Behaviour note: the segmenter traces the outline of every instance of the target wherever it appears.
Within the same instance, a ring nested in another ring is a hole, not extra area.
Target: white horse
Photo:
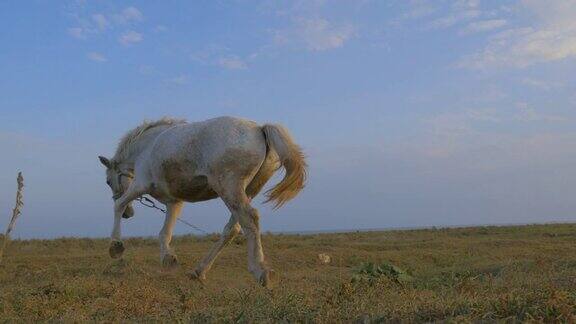
[[[286,129],[279,125],[258,125],[254,122],[232,117],[220,117],[201,122],[189,123],[179,120],[165,118],[154,122],[146,122],[129,132],[122,138],[112,159],[99,156],[100,161],[106,168],[107,183],[112,190],[114,201],[114,224],[109,252],[112,258],[119,258],[124,250],[120,232],[121,218],[131,217],[134,213],[130,202],[147,193],[167,206],[167,210],[164,225],[159,235],[162,266],[171,267],[177,266],[177,260],[170,247],[173,229],[184,202],[204,201],[220,197],[232,214],[219,240],[190,275],[202,281],[219,253],[242,229],[247,239],[248,257],[248,269],[263,286],[269,285],[273,272],[266,265],[261,244],[258,210],[251,206],[251,201],[280,166],[284,167],[286,172],[282,181],[266,193],[269,201],[275,202],[275,209],[296,196],[304,186],[306,175],[306,163],[300,147],[294,142]]]

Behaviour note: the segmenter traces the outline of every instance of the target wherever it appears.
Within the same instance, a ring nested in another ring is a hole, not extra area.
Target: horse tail
[[[279,156],[281,165],[285,170],[284,178],[275,186],[266,192],[267,199],[265,202],[274,201],[274,209],[281,207],[287,202],[295,197],[304,187],[307,175],[307,166],[304,154],[299,146],[293,140],[287,129],[280,125],[274,124],[265,124],[262,128],[266,141],[267,147],[274,150]]]

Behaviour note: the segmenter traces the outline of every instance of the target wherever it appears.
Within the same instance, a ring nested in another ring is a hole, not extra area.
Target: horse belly
[[[163,176],[166,188],[170,196],[180,200],[191,202],[203,201],[213,199],[218,197],[215,191],[209,186],[207,176],[196,174],[196,169],[193,163],[187,161],[183,163],[171,162],[165,161],[162,165]]]
[[[181,200],[192,202],[203,201],[213,199],[218,197],[217,193],[208,185],[207,176],[196,176],[189,179],[185,179],[185,181],[178,182],[170,186],[170,192],[172,196]]]

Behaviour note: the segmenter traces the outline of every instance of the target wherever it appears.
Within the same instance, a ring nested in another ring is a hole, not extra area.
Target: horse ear
[[[101,156],[98,157],[101,163],[107,168],[111,168],[111,164],[112,165],[110,160],[105,157]]]

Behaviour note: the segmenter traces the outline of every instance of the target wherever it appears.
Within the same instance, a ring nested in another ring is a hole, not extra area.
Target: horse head
[[[121,197],[129,186],[133,179],[133,175],[131,173],[121,170],[119,164],[115,161],[99,155],[99,160],[106,168],[106,182],[112,191],[113,195],[113,199],[116,200]],[[124,218],[131,218],[134,214],[134,209],[130,203],[122,216]]]

